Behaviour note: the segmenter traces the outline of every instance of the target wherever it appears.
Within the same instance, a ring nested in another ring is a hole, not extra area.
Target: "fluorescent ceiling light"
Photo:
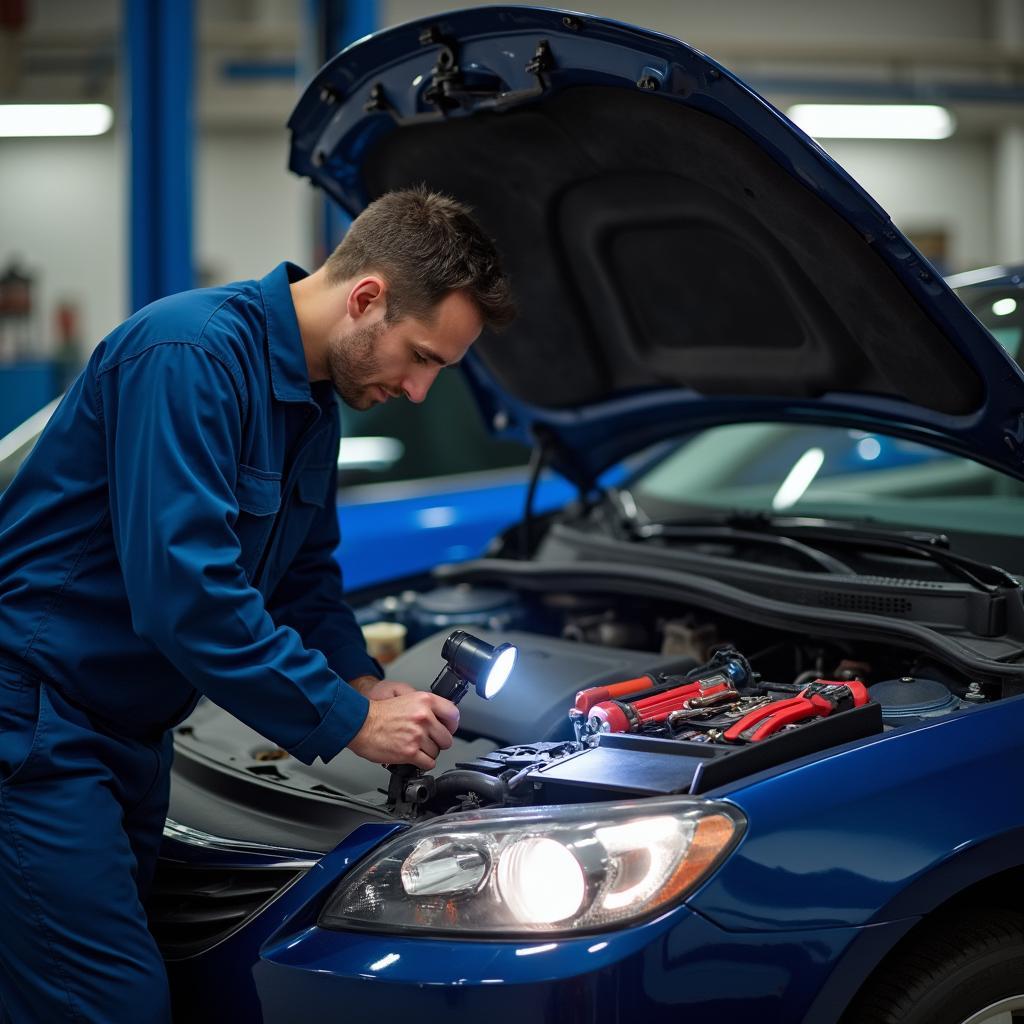
[[[945,139],[953,133],[956,121],[947,109],[936,105],[844,104],[796,104],[789,109],[788,116],[809,135],[818,138]]]
[[[109,130],[113,122],[113,113],[110,107],[104,104],[0,104],[0,137],[55,137],[100,135]]]
[[[797,503],[812,483],[825,461],[825,451],[820,448],[810,448],[796,462],[772,499],[772,508],[777,511],[787,509]]]

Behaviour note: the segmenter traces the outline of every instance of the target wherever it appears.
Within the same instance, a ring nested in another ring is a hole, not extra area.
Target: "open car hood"
[[[437,16],[378,33],[348,47],[319,72],[292,113],[290,168],[314,181],[353,216],[384,191],[423,183],[469,202],[504,254],[520,309],[519,319],[502,336],[483,336],[463,363],[483,412],[499,437],[548,444],[552,464],[583,484],[607,466],[653,442],[713,423],[747,420],[810,421],[879,430],[945,448],[1024,478],[1024,378],[1017,366],[869,196],[822,150],[772,106],[707,56],[669,37],[609,20],[535,8],[485,7]]]

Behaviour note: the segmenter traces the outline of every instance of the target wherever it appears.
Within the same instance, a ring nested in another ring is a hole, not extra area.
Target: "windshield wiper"
[[[699,542],[703,540],[752,543],[781,549],[802,557],[827,573],[855,575],[854,570],[844,562],[811,546],[787,537],[743,530],[717,520],[692,519],[656,522],[649,519],[637,505],[631,492],[624,488],[608,488],[606,495],[616,509],[616,526],[625,531],[625,539],[644,540],[659,537],[669,539]]]
[[[774,516],[766,513],[735,510],[656,522],[644,516],[630,493],[621,491],[613,496],[622,525],[635,540],[662,537],[666,539],[693,540],[720,538],[756,542],[791,541],[805,555],[812,552],[833,562],[825,571],[856,574],[854,570],[841,561],[819,551],[813,546],[821,543],[889,554],[910,555],[936,564],[955,577],[986,593],[994,593],[1001,589],[1019,589],[1020,585],[1010,574],[999,568],[950,551],[948,537],[943,534],[916,530],[900,531],[819,518]]]
[[[659,537],[672,540],[691,541],[724,541],[751,544],[782,549],[792,554],[802,557],[827,573],[850,575],[856,575],[852,567],[838,559],[798,540],[785,536],[753,532],[726,525],[701,524],[689,525],[655,522],[636,526],[632,532],[634,539],[645,540]]]

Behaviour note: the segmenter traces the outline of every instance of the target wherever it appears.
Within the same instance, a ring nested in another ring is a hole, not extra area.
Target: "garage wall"
[[[126,304],[126,221],[123,150],[119,139],[113,134],[104,137],[76,139],[0,140],[0,253],[17,256],[37,278],[35,334],[39,341],[39,355],[49,350],[55,333],[50,318],[56,301],[71,300],[80,306],[83,338],[90,347],[124,317]]]
[[[243,132],[203,131],[197,146],[194,202],[196,263],[204,285],[262,276],[285,258],[310,269],[312,214],[312,187],[286,170],[288,140],[282,124],[281,130],[256,130]]]
[[[981,183],[992,182],[995,173],[993,147],[989,140],[960,140],[955,138],[940,143],[903,141],[882,142],[830,140],[823,146],[886,210],[900,228],[910,234],[938,229],[946,231],[949,244],[949,272],[992,264],[996,259],[996,249],[993,193]]]
[[[81,309],[83,343],[89,349],[127,315],[126,166],[120,141],[114,134],[94,139],[0,140],[0,238],[3,254],[14,254],[37,276],[36,309],[46,312],[36,318],[35,333],[45,347],[52,343],[54,329],[50,319],[55,302],[71,298]],[[217,283],[262,275],[283,259],[308,265],[312,222],[310,188],[286,170],[287,140],[283,129],[203,133],[197,145],[194,196],[196,264],[204,283]]]

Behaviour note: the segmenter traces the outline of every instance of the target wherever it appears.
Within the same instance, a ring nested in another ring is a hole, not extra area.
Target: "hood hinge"
[[[424,46],[439,45],[440,51],[431,73],[431,82],[423,94],[424,101],[433,105],[443,114],[457,107],[486,107],[501,108],[519,103],[542,95],[548,87],[547,73],[554,68],[554,61],[548,40],[540,40],[533,56],[525,66],[525,70],[536,77],[538,83],[532,88],[515,91],[506,91],[496,77],[493,84],[467,85],[464,74],[459,64],[456,40],[443,35],[437,26],[431,26],[420,32],[419,43]]]

